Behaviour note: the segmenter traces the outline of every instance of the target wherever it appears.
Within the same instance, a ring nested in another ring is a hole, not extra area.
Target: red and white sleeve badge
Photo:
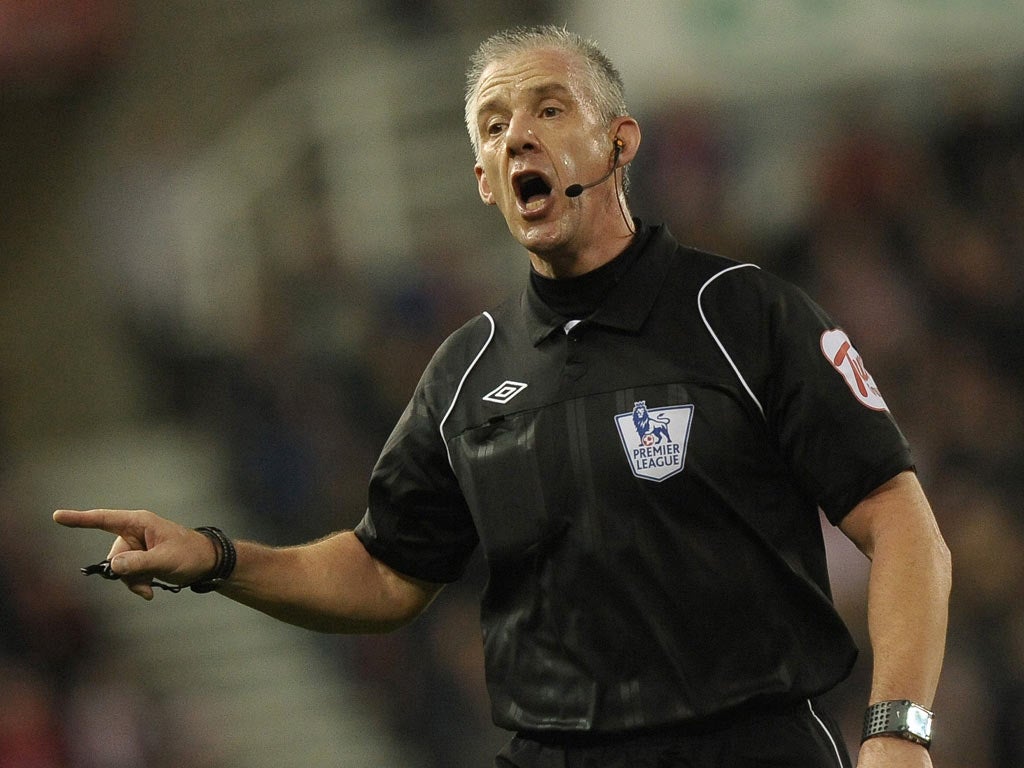
[[[853,346],[845,332],[837,328],[823,332],[820,340],[821,350],[828,361],[843,377],[854,396],[865,406],[873,410],[888,411],[888,408],[873,378],[866,368],[862,358]]]

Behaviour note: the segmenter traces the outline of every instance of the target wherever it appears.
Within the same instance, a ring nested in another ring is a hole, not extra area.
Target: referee
[[[367,512],[356,529],[288,549],[232,540],[214,526],[192,531],[144,510],[57,511],[56,522],[117,534],[108,560],[93,568],[148,599],[162,582],[220,593],[289,623],[329,632],[380,632],[404,625],[425,609],[444,584],[460,578],[474,549],[482,547],[490,573],[481,608],[487,679],[495,723],[515,734],[495,763],[503,767],[640,766],[839,768],[853,764],[837,729],[817,700],[848,675],[858,650],[832,604],[818,509],[871,559],[868,614],[874,666],[859,767],[930,767],[931,707],[942,661],[950,580],[949,555],[914,472],[910,450],[852,340],[801,291],[753,266],[682,247],[666,229],[632,218],[625,197],[625,167],[639,151],[641,131],[623,103],[621,76],[595,45],[558,27],[503,31],[484,42],[470,63],[465,111],[481,199],[498,208],[531,262],[530,279],[519,295],[465,323],[436,352],[371,474]]]

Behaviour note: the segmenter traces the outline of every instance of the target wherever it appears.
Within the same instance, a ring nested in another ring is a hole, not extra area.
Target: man
[[[850,766],[842,739],[814,699],[846,677],[857,651],[831,604],[818,507],[872,559],[868,608],[874,668],[867,733],[858,758],[863,768],[929,766],[930,709],[943,653],[950,576],[949,555],[915,475],[908,449],[877,387],[846,335],[798,290],[753,267],[681,247],[664,228],[646,226],[629,215],[622,176],[640,147],[641,129],[623,105],[621,78],[597,47],[561,29],[548,27],[497,34],[482,45],[469,72],[466,111],[480,198],[498,208],[531,261],[530,284],[519,297],[468,322],[437,350],[370,477],[368,512],[355,530],[287,549],[231,541],[215,528],[191,531],[144,510],[57,511],[56,522],[115,533],[108,571],[142,597],[153,597],[153,578],[220,593],[289,623],[329,632],[380,632],[404,625],[426,608],[444,584],[458,578],[477,544],[483,547],[490,573],[482,607],[487,678],[496,723],[518,734],[498,758],[499,766]]]

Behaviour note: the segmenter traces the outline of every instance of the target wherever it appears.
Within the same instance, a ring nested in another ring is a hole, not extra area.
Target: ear
[[[480,164],[474,165],[474,171],[477,178],[478,188],[479,195],[484,203],[488,205],[496,205],[495,200],[484,170]]]
[[[636,156],[641,140],[641,133],[639,125],[633,117],[627,115],[618,117],[613,120],[610,127],[612,140],[619,139],[622,143],[622,148],[619,157],[619,164],[625,165],[632,161]]]

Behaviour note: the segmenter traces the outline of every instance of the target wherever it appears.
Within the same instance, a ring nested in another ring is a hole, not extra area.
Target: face
[[[542,49],[518,54],[490,65],[481,76],[475,107],[475,126],[480,138],[480,153],[475,169],[481,199],[500,209],[512,234],[530,253],[544,257],[581,251],[608,226],[600,214],[602,197],[617,201],[614,184],[600,185],[573,199],[564,195],[566,186],[598,179],[611,168],[615,123],[603,123],[583,81],[575,58],[562,51]]]

